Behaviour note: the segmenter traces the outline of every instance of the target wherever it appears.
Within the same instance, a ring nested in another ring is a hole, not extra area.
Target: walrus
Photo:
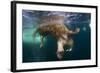
[[[33,34],[34,38],[36,34],[36,33],[40,33],[39,34],[41,38],[40,48],[42,48],[44,44],[43,43],[44,38],[49,34],[56,38],[57,40],[57,48],[58,46],[57,50],[56,55],[57,53],[57,57],[60,61],[63,57],[64,51],[64,46],[67,45],[71,47],[65,51],[72,51],[73,45],[73,40],[71,36],[69,35],[73,35],[79,33],[80,29],[78,28],[77,27],[75,31],[70,30],[63,24],[42,24],[38,26],[36,30]]]

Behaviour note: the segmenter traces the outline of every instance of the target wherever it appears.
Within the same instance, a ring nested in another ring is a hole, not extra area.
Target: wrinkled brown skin
[[[34,33],[33,35],[35,36],[37,32],[40,34],[41,40],[40,48],[44,47],[43,46],[43,41],[44,37],[45,37],[49,34],[50,34],[56,38],[57,40],[58,47],[57,50],[56,55],[57,53],[57,57],[60,61],[63,57],[64,49],[63,47],[66,45],[68,45],[72,48],[73,46],[73,41],[71,37],[69,39],[69,36],[73,34],[76,34],[81,30],[78,28],[74,31],[69,30],[64,24],[41,24]],[[71,51],[72,49],[70,49],[66,51]]]

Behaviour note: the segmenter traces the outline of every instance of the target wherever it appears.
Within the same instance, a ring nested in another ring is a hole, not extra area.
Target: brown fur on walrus
[[[62,59],[64,50],[64,45],[68,45],[72,48],[73,44],[73,40],[70,36],[69,38],[69,35],[76,34],[81,30],[78,28],[74,31],[70,30],[63,24],[41,24],[36,30],[34,33],[34,37],[38,31],[38,33],[39,33],[41,37],[41,41],[40,48],[43,47],[43,41],[44,37],[45,37],[49,34],[50,34],[56,38],[57,40],[58,46],[57,53],[57,57],[60,59]],[[71,51],[73,49],[68,49]]]

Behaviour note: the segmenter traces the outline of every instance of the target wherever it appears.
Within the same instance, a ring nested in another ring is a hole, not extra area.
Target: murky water
[[[23,33],[22,31],[23,37],[23,48],[22,55],[23,53],[22,57],[24,58],[22,58],[24,63],[33,62],[38,62],[53,61],[60,61],[57,58],[56,54],[57,46],[57,40],[53,37],[50,35],[47,36],[44,41],[44,45],[43,48],[40,48],[40,37],[38,33],[34,39],[32,35],[35,30],[36,30],[36,26],[38,26],[38,19],[39,17],[34,15],[36,15],[32,10],[28,11],[30,10],[23,10]],[[73,15],[75,16],[69,18],[74,18],[74,19],[76,18],[77,20],[74,20],[74,22],[70,19],[68,20],[72,22],[70,24],[69,28],[71,29],[78,27],[81,29],[79,33],[80,34],[73,35],[74,44],[73,49],[71,52],[66,52],[65,50],[64,55],[64,56],[62,60],[67,60],[65,61],[72,60],[77,60],[90,59],[91,57],[91,43],[90,45],[91,41],[91,31],[89,25],[90,15],[88,12],[87,14],[81,13],[82,17],[78,16],[79,14],[80,16],[80,13],[76,13],[77,15],[77,17],[74,12],[69,15]],[[43,11],[39,12],[40,11],[37,11],[37,16],[38,15],[42,13],[43,15]],[[80,22],[77,18],[79,17],[79,19],[81,18]],[[45,12],[44,13],[45,15]]]

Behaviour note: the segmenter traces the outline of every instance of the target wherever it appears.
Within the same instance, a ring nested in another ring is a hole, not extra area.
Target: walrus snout
[[[56,52],[57,56],[57,57],[60,61],[62,59],[64,54],[64,50],[60,51],[57,51],[57,54]]]

